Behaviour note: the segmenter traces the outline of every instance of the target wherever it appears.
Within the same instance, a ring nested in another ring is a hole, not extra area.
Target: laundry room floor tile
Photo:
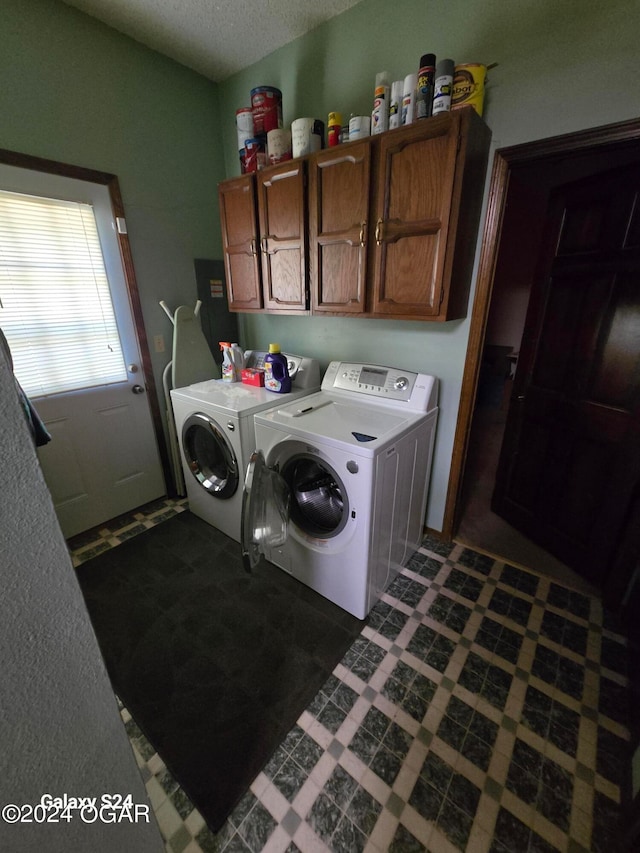
[[[418,851],[471,851],[475,853],[514,853],[615,849],[615,827],[620,801],[621,765],[630,741],[625,637],[598,600],[558,584],[539,571],[515,567],[461,545],[427,537],[373,609],[362,632],[254,782],[221,831],[212,834],[123,706],[121,712],[169,853],[221,851],[366,851],[370,853]],[[184,502],[160,502],[68,543],[75,565],[186,508]]]

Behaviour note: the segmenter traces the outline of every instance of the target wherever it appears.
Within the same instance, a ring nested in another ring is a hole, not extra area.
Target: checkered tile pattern
[[[187,499],[160,499],[123,516],[119,516],[104,524],[72,538],[67,541],[73,564],[76,567],[105,551],[110,549],[168,519],[178,513],[188,509]]]
[[[123,707],[122,712],[169,853],[195,853],[211,851],[350,851],[514,853],[557,851],[611,851],[620,798],[621,771],[629,742],[625,639],[603,613],[600,601],[569,589],[532,570],[525,571],[459,545],[447,545],[428,537],[374,608],[361,634],[277,750],[220,832],[213,836]]]

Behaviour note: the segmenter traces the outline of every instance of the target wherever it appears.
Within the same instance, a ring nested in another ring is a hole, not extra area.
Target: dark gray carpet
[[[213,831],[217,830],[363,628],[364,624],[263,560],[252,576],[243,572],[238,544],[186,511],[78,567],[78,577],[115,692]]]

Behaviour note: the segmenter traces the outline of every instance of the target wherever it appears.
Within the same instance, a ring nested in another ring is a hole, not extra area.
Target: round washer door
[[[259,562],[261,555],[265,555],[267,548],[280,546],[286,541],[288,529],[289,494],[287,484],[279,473],[266,465],[262,451],[257,449],[251,455],[247,469],[243,492],[243,502],[241,522],[241,539],[244,568],[250,572]]]
[[[194,413],[185,421],[182,431],[182,446],[187,466],[195,478],[206,491],[218,499],[229,499],[236,492],[239,482],[238,463],[233,449],[226,437],[214,420],[203,413]]]
[[[290,489],[290,517],[292,522],[305,533],[317,538],[328,539],[338,535],[344,528],[349,517],[349,501],[344,484],[332,466],[322,459],[302,453],[291,457],[282,465],[281,474]]]

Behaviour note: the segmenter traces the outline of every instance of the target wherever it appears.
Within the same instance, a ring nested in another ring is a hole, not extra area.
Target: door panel
[[[295,163],[287,162],[258,173],[258,201],[261,242],[262,271],[265,308],[272,310],[305,311],[307,307],[306,284],[306,210],[304,168],[303,160]]]
[[[434,121],[432,134],[426,137],[416,129],[415,135],[403,136],[400,142],[392,133],[380,143],[380,165],[376,196],[376,247],[374,252],[375,272],[374,314],[415,314],[423,316],[435,315],[439,312],[451,207],[454,190],[459,132],[458,118],[444,121]]]
[[[254,174],[248,174],[220,185],[219,196],[223,246],[229,292],[229,309],[233,311],[257,310],[263,308],[263,301],[258,253],[257,212]]]
[[[552,193],[536,279],[533,287],[499,466],[492,507],[503,517],[595,583],[604,584],[633,501],[640,488],[640,306],[640,252],[637,247],[637,201],[640,190],[640,166],[633,166],[562,187]]]
[[[318,153],[309,162],[310,233],[311,259],[310,278],[314,311],[361,313],[365,310],[365,287],[367,268],[367,236],[369,212],[371,145],[351,143],[344,151],[333,149]]]
[[[60,509],[74,503],[86,502],[88,495],[88,488],[84,478],[73,448],[73,431],[70,427],[70,419],[65,417],[54,418],[47,421],[47,428],[56,445],[49,445],[55,448],[55,454],[48,454],[46,448],[42,448],[39,452],[41,463],[43,455],[48,458],[47,465],[52,475],[48,479],[49,487],[59,515]]]

